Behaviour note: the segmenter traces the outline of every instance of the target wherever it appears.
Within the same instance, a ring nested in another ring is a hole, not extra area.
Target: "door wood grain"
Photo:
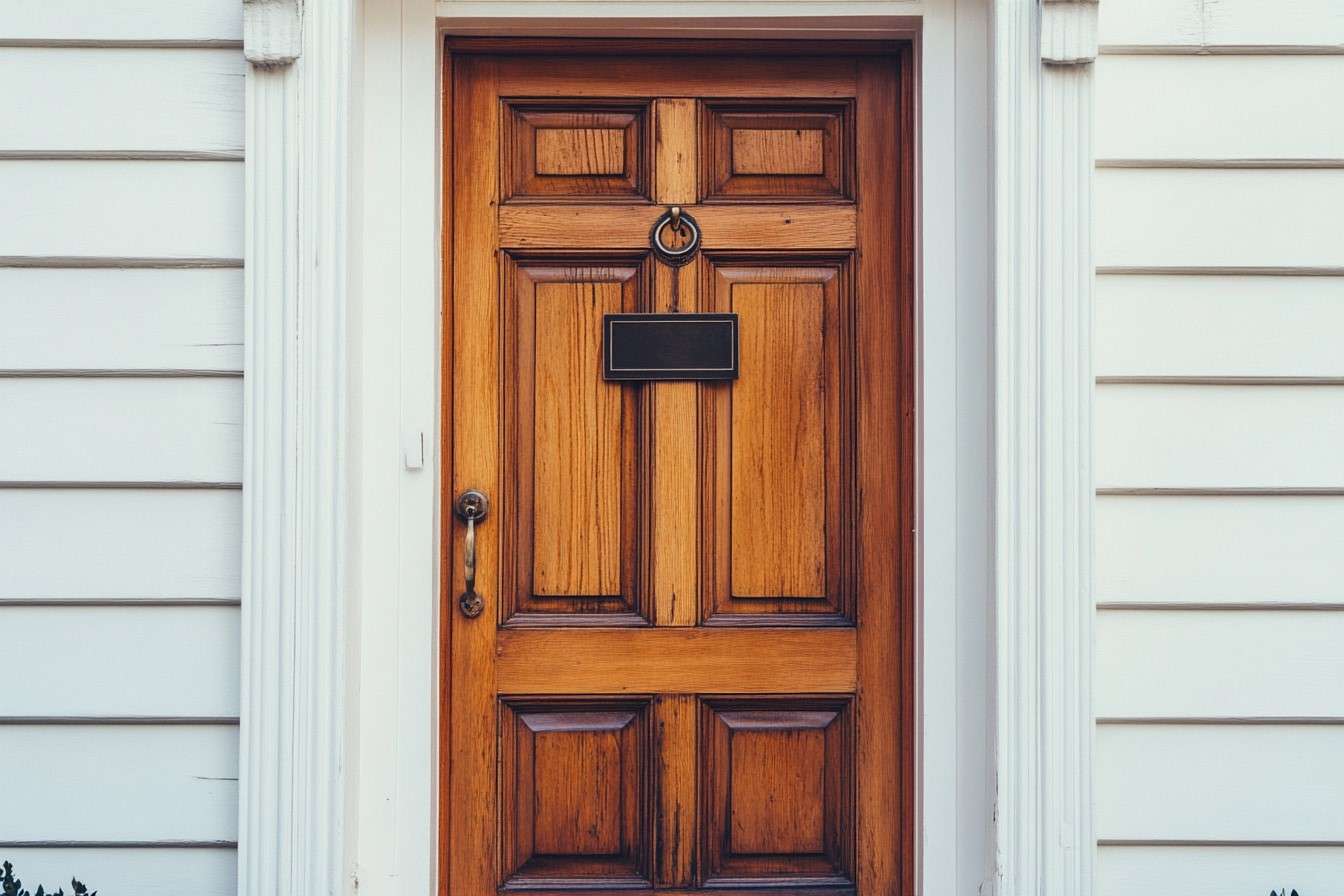
[[[548,893],[914,894],[914,249],[912,48],[905,44],[794,44],[450,40],[445,81],[445,282],[440,889],[443,894]],[[604,313],[731,311],[739,316],[740,379],[732,382],[606,382],[601,375]],[[477,528],[476,584],[487,609],[476,619],[459,613],[465,529],[450,511],[454,496],[471,487],[490,495],[491,513]],[[696,217],[703,239],[690,264],[670,268],[649,251],[651,225],[674,204]]]

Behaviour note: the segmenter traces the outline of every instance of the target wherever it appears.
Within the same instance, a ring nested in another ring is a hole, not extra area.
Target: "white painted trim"
[[[244,55],[249,62],[258,66],[284,66],[292,63],[299,57],[302,41],[302,0],[242,0],[243,8]]]
[[[438,3],[428,0],[310,4],[303,20],[304,51],[296,66],[249,75],[247,563],[240,893],[433,892],[437,846],[437,498],[439,33],[454,17],[569,16],[661,18],[686,9],[655,3]],[[697,15],[779,16],[920,16],[921,393],[920,662],[920,892],[985,893],[993,873],[992,650],[990,429],[992,420],[988,86],[989,25],[983,5],[950,1],[702,3]],[[403,444],[424,434],[424,470],[404,469]],[[341,331],[346,267],[350,276],[349,325]],[[325,602],[315,601],[312,575],[326,571]],[[344,199],[347,138],[353,183],[348,206]],[[349,221],[353,251],[345,255],[343,223]],[[353,137],[340,129],[348,113]]]
[[[1091,306],[1092,300],[1092,62],[1096,52],[1096,4],[1082,0],[997,0],[995,41],[996,253],[996,551],[998,896],[1090,896],[1095,849],[1092,820],[1092,758],[1093,542]]]
[[[245,410],[239,859],[238,892],[247,896],[314,896],[344,892],[345,526],[346,522],[345,407],[349,117],[348,90],[354,19],[354,0],[323,0],[302,17],[302,46],[291,27],[299,22],[296,2],[248,3],[244,53],[255,63],[246,74]]]
[[[1091,65],[1098,53],[1098,0],[1041,0],[1041,22],[1040,26],[1041,60],[1048,65]]]
[[[361,893],[430,896],[437,880],[439,638],[438,605],[439,509],[440,183],[440,58],[433,0],[380,0],[364,3],[356,81],[361,91],[355,115],[358,150],[355,163],[356,290],[350,306],[351,462],[350,570],[352,643],[357,651],[351,658],[352,713],[347,730],[353,744],[347,819],[356,834],[349,859]],[[407,469],[404,445],[423,439],[422,469]]]

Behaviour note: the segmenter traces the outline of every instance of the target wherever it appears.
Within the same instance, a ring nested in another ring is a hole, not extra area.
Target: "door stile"
[[[456,495],[472,487],[497,496],[499,481],[499,344],[489,334],[499,333],[499,263],[495,221],[498,202],[496,63],[490,58],[460,57],[454,61],[463,74],[455,100],[454,128],[474,135],[470,141],[458,141],[454,161],[455,194],[452,335],[452,438],[451,485],[444,504],[451,505]],[[457,596],[465,588],[462,551],[466,527],[448,511],[450,587],[445,602],[450,617],[450,681],[452,708],[449,843],[493,842],[496,810],[497,731],[494,678],[495,627],[493,599],[482,620],[469,620],[457,611]],[[492,850],[460,848],[449,850],[449,876],[445,886],[460,894],[492,892],[496,889]],[[498,519],[492,519],[477,528],[477,586],[493,597],[499,593]]]
[[[878,58],[859,61],[857,100],[858,145],[884,147],[888,151],[860,153],[858,177],[867,188],[858,192],[858,292],[866,301],[857,336],[860,352],[867,360],[858,392],[859,518],[859,634],[856,702],[861,719],[857,742],[858,828],[855,847],[860,859],[857,871],[859,893],[881,893],[881,882],[900,882],[901,892],[913,893],[913,855],[906,845],[909,840],[907,807],[912,807],[912,737],[901,719],[906,681],[903,644],[910,636],[906,584],[913,517],[913,456],[908,406],[901,400],[908,383],[904,370],[913,360],[912,303],[904,282],[910,276],[897,247],[879,242],[884,233],[908,237],[900,226],[901,202],[909,191],[909,146],[900,143],[901,133],[909,134],[908,107],[902,101],[907,73],[903,66],[896,80],[884,76],[896,62]],[[898,294],[886,300],[891,284],[898,284]],[[890,841],[895,831],[902,832],[896,849]],[[883,344],[898,346],[897,352],[882,351]]]

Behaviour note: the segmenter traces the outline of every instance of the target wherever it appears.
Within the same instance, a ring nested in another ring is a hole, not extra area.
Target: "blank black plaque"
[[[650,314],[608,314],[604,316],[604,378],[609,381],[732,380],[738,378],[738,316],[733,313],[694,313]]]

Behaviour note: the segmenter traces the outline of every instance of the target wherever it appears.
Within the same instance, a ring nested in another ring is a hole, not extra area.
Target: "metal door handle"
[[[464,567],[465,589],[459,600],[459,608],[465,617],[474,618],[481,614],[484,608],[484,601],[475,589],[475,563],[476,559],[475,530],[476,523],[484,518],[488,511],[488,497],[479,490],[470,489],[459,494],[454,505],[455,514],[465,522],[467,527],[464,551]]]

